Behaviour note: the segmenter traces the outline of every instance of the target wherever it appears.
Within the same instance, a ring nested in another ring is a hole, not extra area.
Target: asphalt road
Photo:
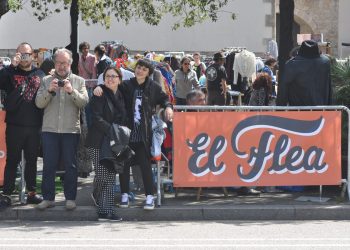
[[[350,221],[227,221],[193,222],[123,222],[119,223],[99,222],[4,222],[0,223],[0,249],[299,249],[350,249]]]

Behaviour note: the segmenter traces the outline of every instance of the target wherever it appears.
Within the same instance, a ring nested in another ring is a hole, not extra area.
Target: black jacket
[[[101,145],[104,135],[108,135],[110,131],[111,124],[114,123],[125,126],[127,125],[127,119],[125,106],[124,102],[124,98],[121,92],[118,90],[114,96],[113,92],[104,85],[99,85],[103,90],[104,94],[100,97],[96,96],[93,96],[90,101],[90,105],[92,114],[92,123],[89,129],[85,145],[87,147],[100,149]],[[114,110],[111,110],[111,108],[108,104],[107,99],[108,97],[111,102]]]
[[[141,107],[142,111],[142,115],[141,122],[143,142],[147,151],[150,153],[150,149],[152,134],[152,116],[155,112],[156,106],[160,105],[164,108],[173,106],[169,102],[168,96],[163,92],[161,87],[154,81],[146,77],[144,88]],[[132,79],[123,82],[119,87],[120,90],[123,94],[125,101],[128,119],[128,127],[133,131],[134,122],[134,109],[136,97],[135,94],[135,90],[138,85],[136,78],[130,78]]]
[[[6,112],[6,116],[5,120],[7,124],[10,124],[20,126],[29,126],[40,127],[42,124],[43,111],[35,106],[35,99],[36,95],[41,83],[42,78],[46,75],[39,69],[33,67],[31,71],[25,71],[17,67],[15,67],[11,66],[4,68],[0,70],[0,89],[4,90],[7,94],[7,98],[15,97],[18,95],[12,95],[20,89],[23,90],[23,96],[22,94],[23,102],[22,100],[16,109],[10,112]],[[8,100],[5,100],[5,105]]]
[[[330,60],[326,57],[322,55],[316,58],[306,58],[299,55],[288,61],[285,66],[282,78],[278,86],[277,105],[284,106],[288,105],[291,106],[308,106],[327,105],[331,105],[332,101],[332,93],[330,64]]]

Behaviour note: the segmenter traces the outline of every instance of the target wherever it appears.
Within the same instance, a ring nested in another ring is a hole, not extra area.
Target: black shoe
[[[11,206],[11,198],[9,196],[2,194],[0,194],[0,210],[2,210],[6,208]]]
[[[36,194],[32,195],[28,195],[27,198],[27,204],[38,204],[42,202],[43,200],[44,199],[40,196]]]
[[[99,220],[102,221],[108,221],[106,220],[115,221],[122,221],[122,217],[119,216],[115,214],[107,214],[99,213],[98,216]]]
[[[123,220],[122,217],[119,216],[115,214],[112,215],[108,218],[113,221],[122,221]]]

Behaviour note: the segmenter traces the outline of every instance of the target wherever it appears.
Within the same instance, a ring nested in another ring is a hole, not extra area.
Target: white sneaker
[[[154,198],[153,195],[147,195],[144,207],[144,210],[153,210],[155,206],[154,202]]]
[[[45,210],[47,208],[51,208],[55,206],[55,202],[54,201],[44,200],[35,207],[40,210]]]
[[[66,206],[66,210],[74,210],[76,208],[76,204],[74,200],[67,200],[66,203],[65,208]]]
[[[121,201],[119,205],[120,208],[128,208],[129,206],[129,197],[128,193],[123,193],[121,197]]]

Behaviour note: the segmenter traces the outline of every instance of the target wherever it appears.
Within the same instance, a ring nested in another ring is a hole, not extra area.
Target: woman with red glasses
[[[176,70],[175,73],[175,81],[176,91],[175,95],[176,99],[176,105],[186,105],[186,96],[193,88],[198,89],[200,88],[196,73],[195,71],[191,69],[190,61],[191,63],[191,61],[189,57],[183,57],[180,62],[181,66],[180,69]]]

